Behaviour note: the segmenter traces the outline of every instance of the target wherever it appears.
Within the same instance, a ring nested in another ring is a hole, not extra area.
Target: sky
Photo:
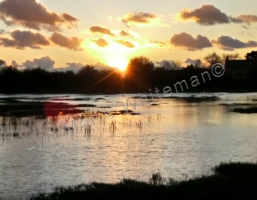
[[[257,0],[242,1],[222,0],[207,1],[197,0],[192,1],[164,0],[160,1],[154,0],[129,0],[55,0],[1,0],[0,5],[0,58],[10,65],[22,68],[33,68],[39,66],[48,70],[56,68],[63,70],[69,69],[76,71],[86,64],[95,65],[99,70],[110,66],[124,69],[131,58],[138,56],[145,56],[154,62],[160,62],[164,60],[179,60],[183,63],[189,59],[194,60],[201,59],[208,54],[215,52],[219,54],[228,53],[239,53],[243,59],[245,54],[257,48],[257,15],[256,6]]]

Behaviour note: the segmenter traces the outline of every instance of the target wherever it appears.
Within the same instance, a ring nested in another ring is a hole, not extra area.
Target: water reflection
[[[135,111],[141,115],[115,115],[111,118],[104,112],[99,112],[107,109],[99,107],[111,106],[114,112],[124,109],[118,102],[124,101],[124,97],[116,95],[105,97],[106,101],[102,100],[94,101],[102,96],[67,96],[59,103],[67,103],[67,99],[75,104],[98,104],[89,110],[84,109],[83,113],[59,113],[54,119],[52,116],[45,119],[36,117],[1,117],[0,173],[1,177],[0,197],[8,197],[11,193],[15,197],[19,196],[23,197],[41,191],[50,191],[54,186],[75,184],[94,181],[115,182],[125,177],[148,180],[152,173],[160,172],[165,177],[184,178],[184,173],[190,176],[210,173],[211,167],[223,161],[255,161],[257,153],[257,137],[255,133],[257,116],[230,112],[231,108],[228,104],[235,106],[235,104],[249,103],[249,98],[256,98],[256,94],[239,95],[227,94],[219,101],[197,102],[190,102],[179,99],[164,99],[158,102],[158,106],[138,106]],[[24,137],[25,136],[29,147],[36,147],[29,151],[25,144]],[[88,124],[82,126],[83,120],[88,118]],[[94,117],[90,118],[90,113],[94,112]],[[41,135],[43,135],[43,145],[41,145]],[[74,101],[74,99],[87,99],[85,100]],[[17,132],[18,136],[12,136]],[[38,141],[34,140],[37,135]]]

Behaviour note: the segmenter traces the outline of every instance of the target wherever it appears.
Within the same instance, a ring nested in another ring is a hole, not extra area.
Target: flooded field
[[[214,94],[180,94],[171,98],[159,98],[155,96],[132,94],[112,95],[24,95],[0,96],[0,132],[1,136],[0,149],[0,197],[23,197],[40,192],[50,192],[54,187],[59,185],[63,186],[95,181],[108,182],[115,182],[127,177],[142,180],[148,180],[152,173],[160,172],[164,177],[173,177],[177,179],[211,173],[211,167],[225,161],[256,161],[257,145],[256,123],[257,115],[253,112],[257,105],[257,93],[241,94]]]

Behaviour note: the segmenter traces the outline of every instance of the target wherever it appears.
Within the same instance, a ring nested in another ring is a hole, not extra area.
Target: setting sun
[[[115,58],[111,59],[108,61],[107,62],[108,65],[112,67],[118,68],[119,70],[124,71],[126,70],[128,64],[128,60],[127,60],[124,58]]]

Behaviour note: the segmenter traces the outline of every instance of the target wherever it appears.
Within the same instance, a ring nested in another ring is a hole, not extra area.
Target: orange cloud
[[[131,25],[140,26],[161,26],[165,25],[161,22],[161,17],[153,13],[135,12],[130,12],[123,16],[124,17],[119,18],[119,20],[126,24],[128,26],[133,26]]]
[[[124,31],[125,30],[121,30],[119,34],[120,36],[127,37],[135,37],[133,35],[128,32]]]
[[[89,28],[89,31],[93,33],[96,33],[106,35],[114,36],[114,35],[108,28],[99,26],[93,26]]]
[[[110,44],[104,39],[99,38],[99,39],[96,40],[92,39],[91,41],[97,45],[98,46],[102,48],[104,48]]]
[[[134,48],[135,47],[134,44],[128,41],[122,39],[120,40],[115,40],[115,42],[128,48]]]

